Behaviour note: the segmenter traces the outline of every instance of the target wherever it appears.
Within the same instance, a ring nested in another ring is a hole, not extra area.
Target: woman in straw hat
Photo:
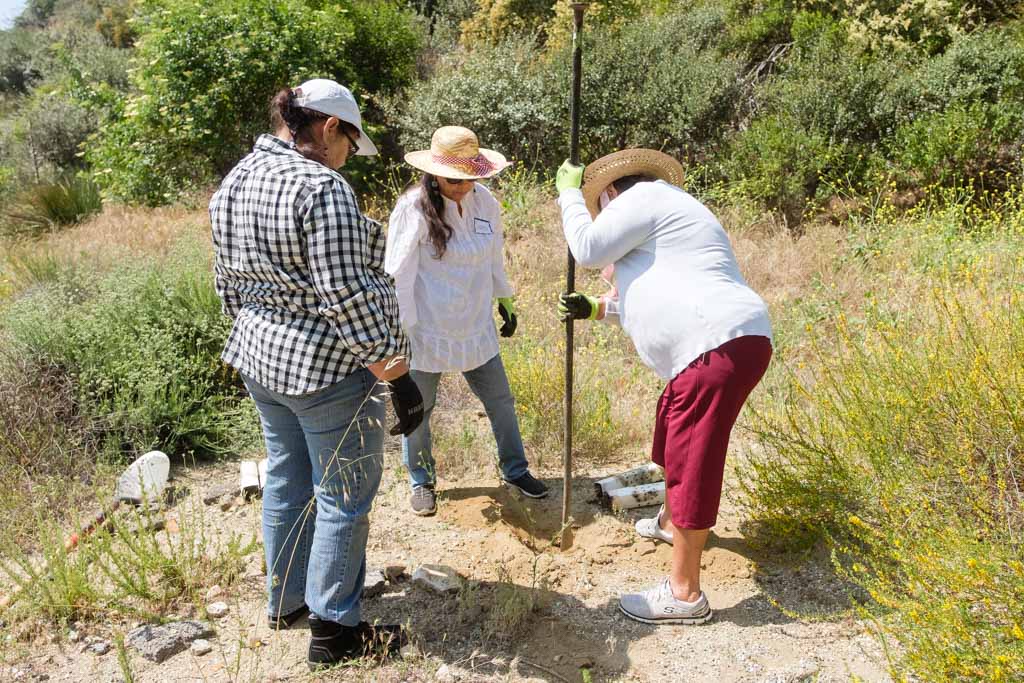
[[[560,297],[559,310],[564,319],[600,319],[618,322],[632,339],[641,359],[668,383],[658,405],[651,459],[665,469],[666,503],[654,519],[641,520],[636,526],[641,535],[673,544],[671,574],[649,590],[621,596],[619,607],[626,616],[646,623],[697,624],[709,620],[713,614],[700,585],[700,558],[710,529],[716,522],[730,431],[746,398],[765,373],[772,353],[771,328],[765,303],[742,279],[730,242],[718,220],[704,205],[681,189],[682,167],[677,161],[655,150],[629,149],[606,156],[588,167],[583,188],[584,168],[565,162],[556,178],[565,236],[580,266],[599,268],[614,264],[616,296],[596,298],[576,293]]]
[[[403,438],[403,457],[412,485],[411,508],[415,514],[426,516],[436,512],[436,477],[429,422],[441,373],[460,371],[485,408],[495,437],[503,482],[532,498],[546,497],[547,487],[529,472],[514,406],[514,401],[500,355],[492,308],[495,298],[502,321],[501,336],[508,337],[515,332],[517,324],[512,287],[505,272],[500,205],[486,187],[476,181],[495,176],[511,164],[499,152],[479,147],[477,136],[470,129],[446,125],[433,133],[430,149],[407,153],[405,160],[423,173],[421,180],[400,197],[390,217],[385,268],[395,279],[402,323],[410,338],[412,375],[424,398],[424,419],[419,428]]]
[[[361,213],[351,188],[337,171],[353,154],[376,155],[376,149],[362,129],[360,111],[350,91],[332,80],[316,79],[278,93],[273,100],[275,130],[287,139],[265,134],[226,177],[209,204],[216,257],[215,287],[234,323],[221,358],[238,370],[260,414],[269,459],[262,512],[270,628],[289,628],[308,613],[311,636],[308,659],[311,669],[371,654],[396,653],[405,637],[400,626],[362,622],[360,608],[370,510],[382,475],[384,381],[389,383],[398,421],[391,433],[410,433],[422,418],[422,399],[407,366],[408,342],[400,323],[393,284],[383,269],[383,230]]]

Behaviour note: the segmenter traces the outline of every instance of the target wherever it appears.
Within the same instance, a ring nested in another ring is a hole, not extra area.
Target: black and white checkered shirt
[[[362,215],[351,187],[339,174],[298,154],[293,145],[270,135],[261,136],[252,151],[225,178],[209,204],[216,258],[214,280],[226,314],[235,321],[221,358],[271,391],[291,395],[306,394],[336,383],[356,369],[398,354],[408,354],[408,343],[399,323],[398,307],[392,279],[383,269],[385,239],[380,225]]]

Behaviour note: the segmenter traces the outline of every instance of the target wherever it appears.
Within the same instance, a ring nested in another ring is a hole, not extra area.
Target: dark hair
[[[641,174],[636,174],[632,175],[624,176],[612,182],[611,185],[615,187],[616,191],[621,194],[631,188],[636,184],[642,182],[652,182],[657,179],[652,176]]]
[[[331,118],[327,114],[297,105],[295,101],[296,96],[294,90],[285,87],[272,98],[270,108],[270,118],[275,131],[283,124],[288,128],[298,151],[305,157],[326,165],[326,157],[323,141],[318,139],[312,128],[313,123]],[[344,132],[354,139],[359,137],[359,130],[349,122],[339,121]]]
[[[436,176],[425,172],[421,179],[420,184],[422,191],[417,203],[417,207],[427,221],[429,239],[434,249],[434,258],[440,260],[445,254],[448,242],[453,234],[453,229],[444,219],[445,208],[443,199]]]

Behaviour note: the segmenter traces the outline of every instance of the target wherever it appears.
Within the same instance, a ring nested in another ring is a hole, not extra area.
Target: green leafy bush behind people
[[[349,85],[360,94],[403,86],[412,76],[422,37],[412,15],[395,3],[359,1],[336,3],[305,1],[190,0],[170,2],[152,0],[144,4],[140,23],[134,80],[136,91],[122,99],[86,155],[106,192],[118,198],[154,205],[170,201],[185,191],[212,182],[248,151],[256,135],[267,129],[269,99],[277,89],[316,76],[330,77]]]

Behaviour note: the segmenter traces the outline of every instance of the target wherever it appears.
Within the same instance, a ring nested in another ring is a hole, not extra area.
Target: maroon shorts
[[[764,336],[742,336],[700,356],[668,383],[658,403],[651,460],[664,468],[671,519],[676,528],[707,529],[715,525],[721,496],[724,467],[731,430],[746,399],[765,373],[772,354],[771,341]]]

